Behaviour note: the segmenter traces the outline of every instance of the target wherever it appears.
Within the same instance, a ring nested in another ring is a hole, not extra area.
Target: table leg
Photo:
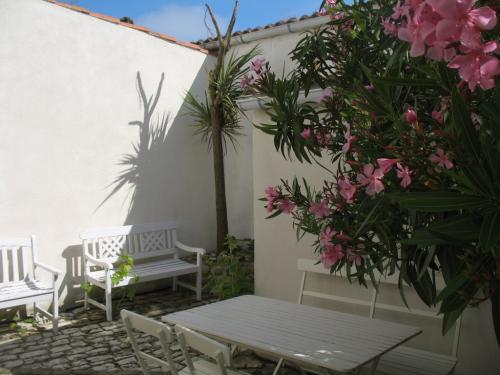
[[[370,373],[371,375],[375,375],[377,367],[379,363],[380,359],[380,357],[379,357],[372,361],[372,363],[370,369]]]

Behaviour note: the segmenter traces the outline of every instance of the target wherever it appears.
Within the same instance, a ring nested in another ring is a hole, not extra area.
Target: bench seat
[[[402,375],[447,375],[452,373],[457,362],[457,359],[453,357],[407,347],[399,347],[384,355],[381,359],[378,367],[378,371],[389,374]]]
[[[35,300],[42,300],[44,296],[48,297],[45,299],[51,299],[54,292],[54,288],[36,281],[27,280],[23,280],[6,284],[0,285],[0,308],[11,306],[15,300],[18,306],[29,303]]]
[[[196,273],[198,269],[198,266],[180,259],[166,259],[137,264],[133,268],[129,276],[123,279],[120,283],[114,286],[124,286],[135,283],[135,276],[137,276],[141,282],[150,281],[189,274]],[[100,283],[104,285],[106,270],[90,271],[87,277],[96,283]],[[112,269],[109,273],[112,275],[116,272]]]

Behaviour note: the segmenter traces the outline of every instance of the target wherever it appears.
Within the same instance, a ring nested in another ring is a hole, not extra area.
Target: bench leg
[[[112,321],[112,302],[111,283],[109,282],[106,283],[105,295],[106,315],[107,322],[108,321]]]
[[[54,290],[53,301],[53,315],[52,319],[53,327],[53,331],[56,335],[58,332],[59,312],[59,301],[58,290],[56,289]]]
[[[172,283],[172,291],[175,292],[176,292],[178,288],[177,281],[177,277],[174,277]]]

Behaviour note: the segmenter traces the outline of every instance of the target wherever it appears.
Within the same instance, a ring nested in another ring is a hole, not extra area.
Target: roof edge
[[[194,50],[198,51],[205,54],[209,54],[209,51],[202,46],[194,43],[186,42],[177,40],[176,38],[168,35],[153,31],[145,27],[120,21],[120,19],[102,14],[92,12],[85,8],[70,4],[55,0],[43,0],[43,1],[66,8],[70,10],[84,14],[100,20],[112,23],[118,25],[126,27],[145,33],[151,36],[168,42],[174,44]]]
[[[249,31],[238,31],[233,33],[231,43],[232,46],[243,44],[283,35],[290,33],[297,33],[323,26],[331,22],[330,16],[323,16],[316,14],[315,14],[306,18],[305,16],[298,19],[292,19],[288,21],[281,21],[277,23],[265,26],[262,28],[253,29]],[[206,40],[197,42],[201,46],[210,51],[218,51],[219,45],[217,40]]]

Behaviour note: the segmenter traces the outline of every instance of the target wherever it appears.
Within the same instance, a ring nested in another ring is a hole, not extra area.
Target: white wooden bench
[[[379,362],[378,371],[385,373],[399,375],[445,375],[452,374],[456,365],[460,333],[461,319],[459,319],[455,325],[452,351],[451,355],[444,355],[432,352],[401,346],[384,355]],[[323,265],[314,260],[304,259],[298,259],[298,268],[302,273],[298,303],[302,304],[304,296],[352,305],[369,307],[369,317],[373,319],[377,309],[416,316],[428,319],[438,319],[442,320],[442,316],[438,316],[436,312],[428,310],[409,309],[404,306],[378,302],[379,292],[373,287],[370,301],[356,298],[324,293],[305,289],[308,274],[318,274],[336,277],[347,277],[339,274],[331,275],[329,269],[325,269]],[[378,274],[379,284],[399,285],[397,276],[381,277]],[[442,289],[444,285],[443,279],[438,279],[438,289]]]
[[[112,288],[125,286],[131,284],[151,281],[168,278],[173,278],[173,289],[176,290],[178,285],[187,288],[196,292],[196,298],[201,301],[202,283],[202,257],[205,253],[204,249],[191,247],[183,244],[177,240],[176,227],[174,223],[167,223],[145,224],[106,228],[99,228],[87,230],[80,234],[83,244],[84,273],[85,281],[105,290],[105,301],[104,305],[93,299],[85,291],[85,305],[87,309],[89,303],[106,311],[106,317],[108,321],[112,321]],[[116,272],[114,268],[121,256],[126,254],[132,256],[135,263],[130,275],[126,277],[117,285],[112,284],[111,276]],[[179,250],[197,254],[197,260],[195,264],[180,259]],[[177,276],[196,274],[196,285],[194,286],[177,280]]]
[[[58,293],[61,282],[61,272],[47,265],[40,263],[37,259],[37,250],[35,236],[29,238],[0,238],[0,309],[10,308],[34,303],[34,312],[38,312],[52,320],[54,333],[57,333],[59,316],[58,315]],[[51,284],[46,284],[40,281],[37,270],[42,270],[51,274],[52,280]],[[53,303],[52,308],[52,313],[39,306],[37,302],[47,301],[52,299]]]

